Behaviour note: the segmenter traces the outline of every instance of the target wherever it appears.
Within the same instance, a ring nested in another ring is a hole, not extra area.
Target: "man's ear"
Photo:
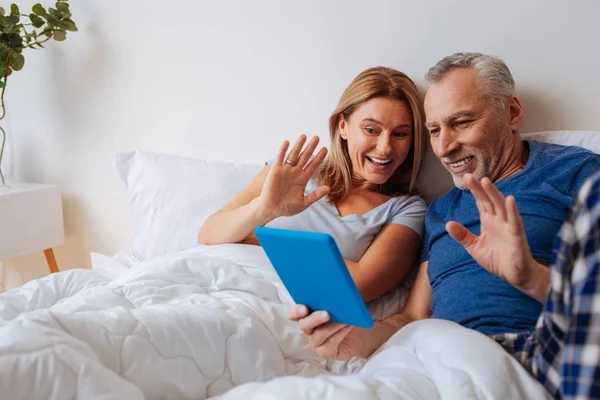
[[[522,107],[518,98],[513,94],[508,103],[509,122],[511,129],[513,133],[517,133],[520,131],[520,127],[523,120],[524,115],[524,111]]]
[[[339,118],[338,126],[340,133],[340,137],[341,135],[342,139],[347,140],[347,123],[344,118],[343,114],[340,113]]]

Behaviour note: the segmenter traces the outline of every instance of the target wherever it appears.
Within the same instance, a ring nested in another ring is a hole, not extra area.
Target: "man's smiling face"
[[[487,177],[494,181],[499,178],[512,153],[515,138],[511,131],[508,113],[501,110],[485,92],[477,70],[473,68],[459,68],[450,72],[440,81],[430,86],[425,97],[426,126],[430,133],[430,138],[433,151],[453,177],[455,186],[464,190],[463,175],[471,172],[478,180]]]

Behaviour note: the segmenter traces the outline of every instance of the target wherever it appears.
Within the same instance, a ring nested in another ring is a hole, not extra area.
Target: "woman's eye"
[[[372,134],[376,134],[377,132],[375,128],[371,127],[368,127],[368,126],[364,128],[364,131],[367,133]]]
[[[398,132],[394,133],[394,136],[397,137],[404,137],[408,136],[408,134],[404,132]]]

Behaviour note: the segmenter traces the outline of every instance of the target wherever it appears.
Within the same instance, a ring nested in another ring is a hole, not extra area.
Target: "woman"
[[[256,226],[323,232],[332,235],[364,300],[368,302],[384,294],[396,286],[406,277],[418,256],[426,206],[422,199],[413,195],[416,180],[424,153],[424,119],[419,92],[414,83],[404,74],[391,68],[378,67],[365,70],[356,77],[344,92],[329,121],[331,152],[326,159],[327,149],[321,148],[313,158],[319,140],[316,136],[304,147],[307,138],[302,134],[286,157],[289,145],[287,141],[283,143],[275,159],[269,162],[250,184],[218,212],[209,217],[201,228],[198,237],[199,244],[242,243],[259,244],[252,233]]]

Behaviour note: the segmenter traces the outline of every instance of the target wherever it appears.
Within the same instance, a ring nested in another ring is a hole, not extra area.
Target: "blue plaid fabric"
[[[533,332],[497,335],[492,336],[538,379],[556,399],[600,399],[600,172],[588,180],[581,189],[567,220],[562,226],[555,242],[554,251],[555,258],[551,270],[551,283],[543,311]]]

